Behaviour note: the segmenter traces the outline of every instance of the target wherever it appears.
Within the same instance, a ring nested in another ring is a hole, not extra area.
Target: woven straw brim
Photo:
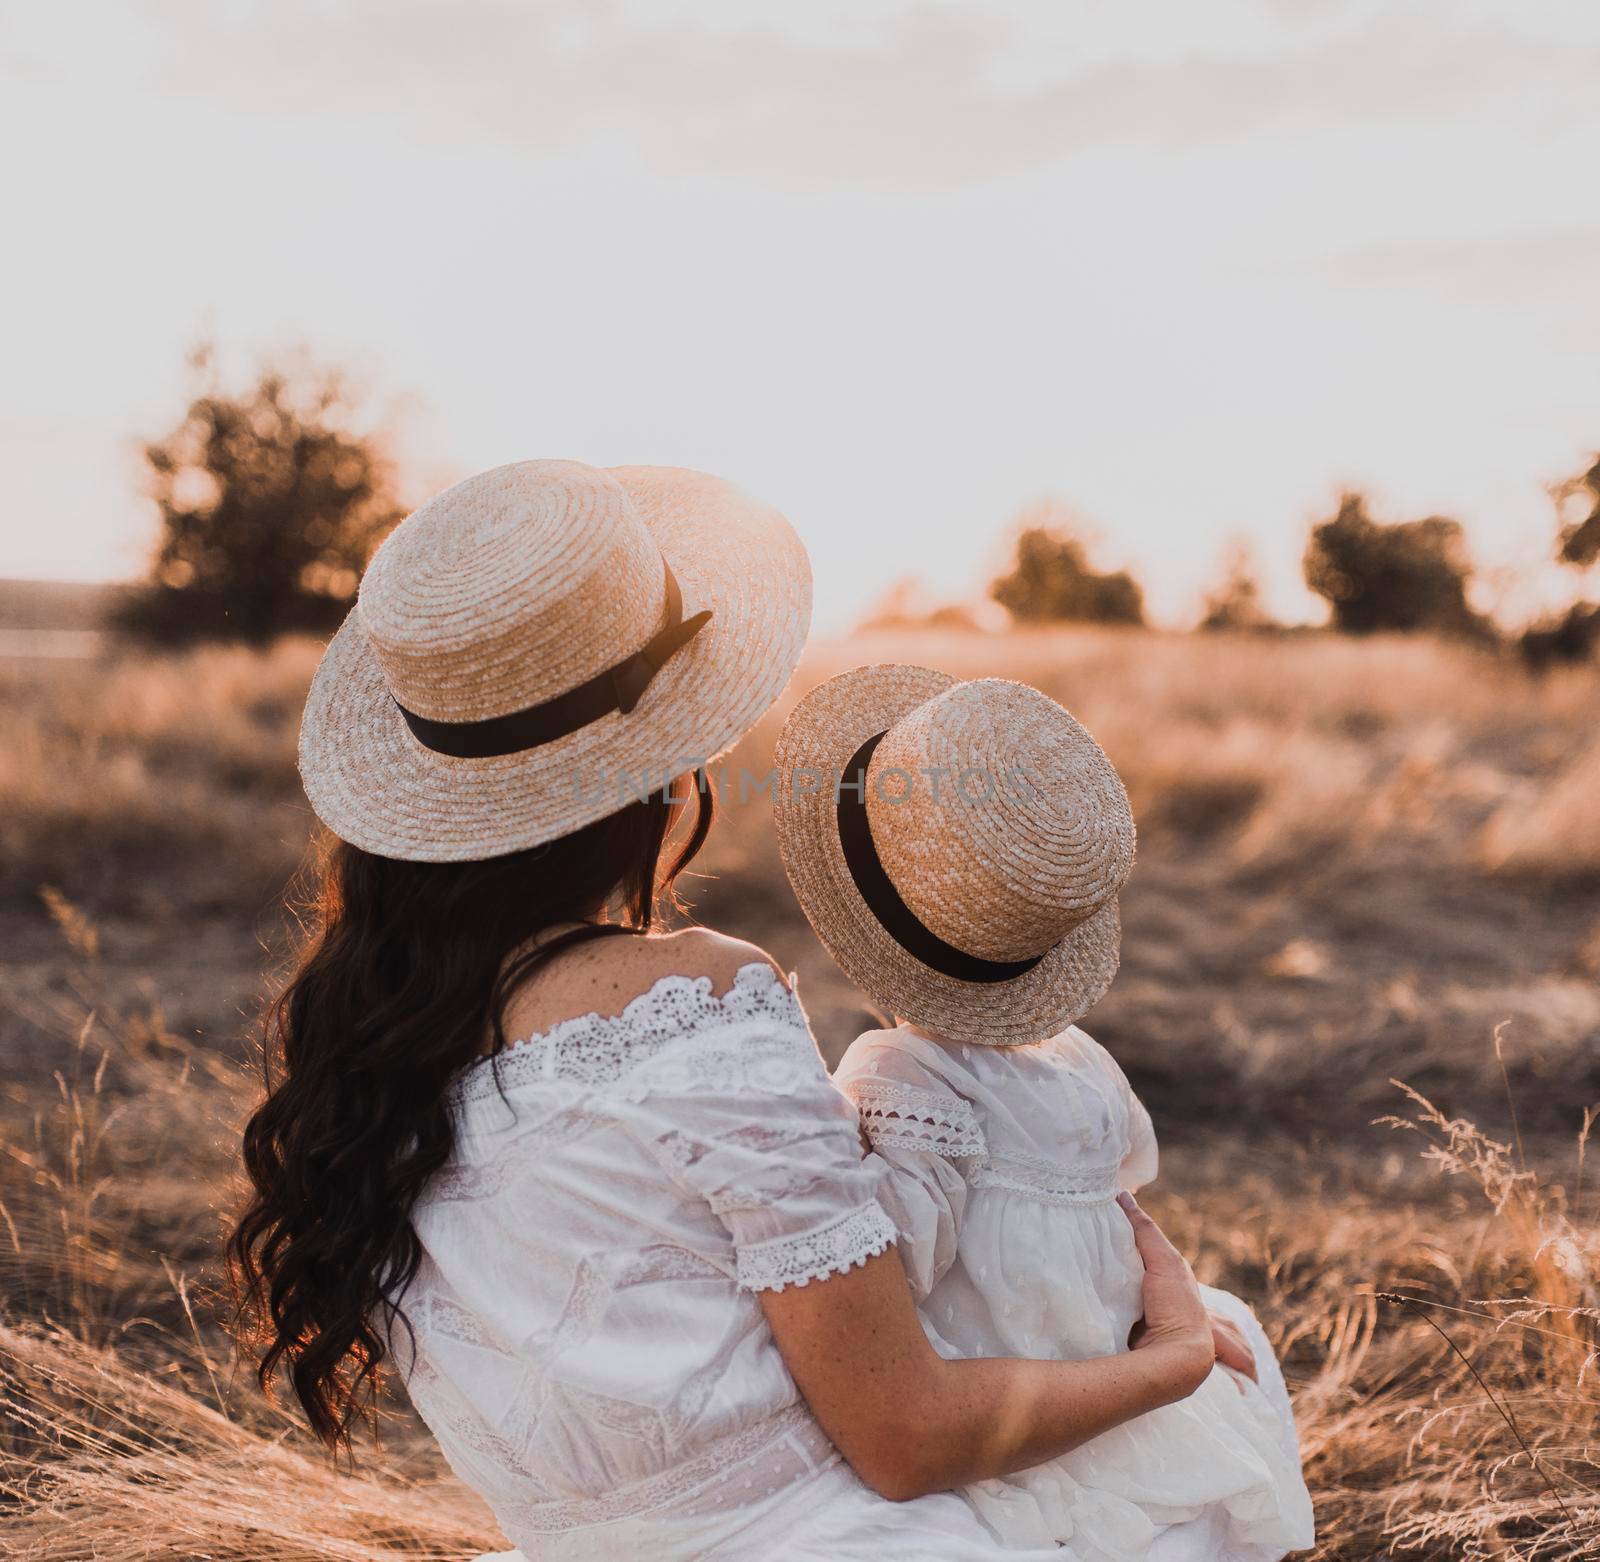
[[[330,643],[313,682],[302,721],[299,758],[303,784],[314,811],[336,836],[376,855],[415,861],[470,861],[505,855],[571,833],[627,805],[627,777],[675,774],[725,752],[754,725],[784,691],[804,646],[811,616],[811,574],[804,546],[783,517],[715,478],[675,468],[615,468],[609,473],[622,484],[681,584],[685,615],[711,608],[712,621],[657,674],[632,713],[614,712],[552,744],[487,759],[451,757],[426,748],[414,737],[391,696],[356,607]],[[617,661],[636,647],[618,646]]]
[[[775,818],[781,854],[794,893],[815,932],[844,972],[881,1007],[936,1035],[958,1041],[990,1045],[1024,1044],[1055,1034],[1081,1018],[1106,994],[1119,965],[1120,915],[1115,898],[1084,921],[1023,975],[996,983],[965,982],[932,969],[911,955],[885,930],[862,900],[846,863],[840,841],[832,782],[862,743],[958,682],[947,674],[914,666],[879,664],[848,671],[813,690],[793,711],[778,742]],[[820,790],[796,793],[788,778],[809,768],[830,778]]]

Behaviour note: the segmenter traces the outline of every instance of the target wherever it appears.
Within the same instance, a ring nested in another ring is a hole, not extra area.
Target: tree
[[[1576,664],[1592,659],[1600,647],[1600,604],[1578,601],[1563,611],[1544,616],[1524,629],[1517,642],[1522,657],[1532,671],[1542,674],[1558,664]]]
[[[189,360],[197,385],[184,417],[166,437],[144,446],[148,493],[160,513],[161,534],[149,579],[118,614],[124,627],[164,642],[225,637],[260,642],[288,630],[327,631],[341,620],[353,599],[361,571],[375,546],[405,513],[396,496],[393,462],[381,437],[358,429],[356,401],[341,374],[305,363],[265,367],[245,391],[233,394],[220,384],[210,347],[200,347]]]
[[[1278,627],[1264,606],[1256,564],[1248,543],[1238,539],[1230,546],[1225,565],[1225,579],[1205,598],[1205,610],[1198,627],[1201,631],[1261,631]]]
[[[1371,519],[1362,494],[1349,492],[1341,496],[1336,516],[1312,528],[1303,564],[1307,586],[1330,602],[1333,626],[1343,632],[1428,631],[1482,638],[1493,636],[1488,620],[1472,608],[1465,595],[1473,572],[1460,523],[1440,515],[1410,522],[1386,524]]]
[[[1550,613],[1525,629],[1517,644],[1530,669],[1542,673],[1559,663],[1577,663],[1591,660],[1600,648],[1600,604],[1577,599],[1563,612]],[[1552,489],[1559,525],[1556,553],[1558,562],[1584,572],[1600,558],[1600,456],[1596,456],[1588,469]]]
[[[1140,625],[1144,622],[1143,592],[1128,572],[1100,573],[1091,568],[1083,541],[1057,526],[1037,524],[1025,525],[1019,535],[1011,571],[993,582],[991,597],[1022,623],[1074,621]],[[1057,513],[1051,506],[1033,512],[1036,522],[1048,520]]]
[[[1560,535],[1558,556],[1560,561],[1583,570],[1600,558],[1600,455],[1596,455],[1592,465],[1584,472],[1557,487],[1554,495],[1559,512],[1563,515],[1572,507],[1588,512],[1563,525]]]

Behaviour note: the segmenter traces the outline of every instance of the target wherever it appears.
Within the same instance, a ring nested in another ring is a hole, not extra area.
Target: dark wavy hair
[[[713,800],[703,772],[695,772],[696,820],[665,873],[659,863],[674,820],[670,792],[660,791],[570,835],[521,852],[469,863],[393,861],[329,839],[318,867],[297,970],[263,1018],[262,1060],[266,1097],[245,1128],[243,1149],[251,1194],[226,1244],[241,1345],[256,1356],[259,1381],[270,1395],[283,1368],[313,1430],[331,1449],[348,1451],[356,1422],[375,1424],[377,1393],[402,1297],[423,1256],[410,1216],[416,1199],[454,1147],[446,1087],[464,1064],[507,1045],[502,1021],[512,996],[556,953],[588,938],[649,931],[664,900],[677,909],[673,882],[703,846],[712,822]]]

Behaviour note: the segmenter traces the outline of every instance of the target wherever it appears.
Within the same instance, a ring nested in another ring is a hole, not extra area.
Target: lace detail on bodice
[[[618,1016],[603,1016],[595,1012],[562,1021],[548,1031],[513,1044],[497,1056],[480,1059],[462,1072],[452,1089],[452,1102],[459,1106],[495,1097],[499,1092],[545,1078],[591,1087],[604,1087],[620,1081],[675,1040],[733,1025],[763,1022],[805,1031],[806,1019],[794,993],[766,962],[750,962],[739,969],[728,992],[714,995],[710,976],[666,975],[628,1003]]]
[[[1038,1157],[1012,1154],[987,1157],[966,1171],[966,1180],[972,1188],[1002,1190],[1043,1203],[1059,1205],[1087,1205],[1107,1202],[1115,1198],[1120,1186],[1120,1161],[1078,1164],[1069,1167]]]
[[[790,1285],[802,1287],[865,1263],[868,1258],[884,1252],[898,1237],[893,1221],[875,1201],[863,1205],[818,1231],[740,1247],[737,1256],[737,1275],[740,1286],[749,1291],[780,1290]]]
[[[875,1149],[898,1149],[937,1154],[951,1159],[982,1156],[988,1148],[972,1107],[961,1099],[875,1077],[853,1080],[848,1091],[858,1106],[862,1125]]]

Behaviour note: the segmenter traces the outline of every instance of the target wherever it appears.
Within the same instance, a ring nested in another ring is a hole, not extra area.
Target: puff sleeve
[[[1159,1151],[1155,1132],[1149,1112],[1119,1067],[1106,1055],[1114,1070],[1127,1112],[1128,1147],[1119,1168],[1119,1181],[1122,1188],[1134,1193],[1157,1177],[1159,1164]]]
[[[875,1197],[875,1176],[863,1163],[856,1109],[830,1081],[797,1000],[773,978],[773,985],[788,1002],[775,1012],[751,1016],[680,1057],[678,1067],[640,1081],[651,1148],[673,1179],[707,1204],[732,1239],[738,1284],[749,1291],[778,1290],[839,1274],[886,1250],[897,1239],[894,1222]]]
[[[878,1200],[893,1218],[899,1235],[899,1250],[917,1302],[922,1303],[954,1262],[969,1188],[957,1161],[987,1154],[987,1146],[971,1105],[922,1067],[917,1059],[894,1047],[857,1043],[846,1056],[836,1077],[842,1090],[855,1102],[873,1153],[868,1159],[878,1174]]]
[[[1130,1147],[1121,1164],[1120,1181],[1123,1188],[1132,1192],[1155,1180],[1158,1171],[1159,1150],[1151,1118],[1142,1101],[1130,1089],[1129,1109]]]

